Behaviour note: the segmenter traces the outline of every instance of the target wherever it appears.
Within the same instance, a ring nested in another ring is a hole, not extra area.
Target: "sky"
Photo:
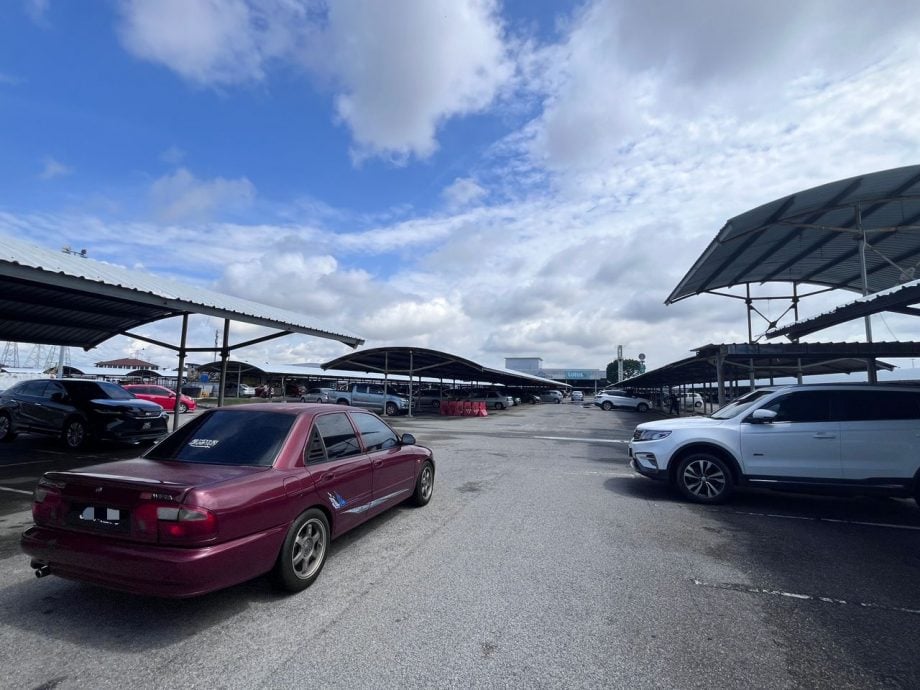
[[[645,354],[650,369],[686,357],[696,345],[748,340],[744,303],[705,295],[665,306],[666,297],[729,218],[787,194],[843,178],[920,162],[920,8],[916,1],[776,0],[772,2],[639,0],[334,0],[98,0],[4,0],[0,13],[0,232],[44,247],[86,249],[89,257],[295,311],[317,328],[363,337],[367,347],[410,345],[444,350],[496,367],[507,357],[540,356],[547,368],[606,368],[621,344],[626,358]],[[347,353],[347,345],[295,335],[241,350],[235,356],[270,363],[324,362]],[[174,353],[119,336],[88,353],[71,351],[74,364],[135,355],[163,366],[176,366]],[[875,340],[920,340],[916,318],[875,316]],[[856,296],[840,291],[801,302],[801,316],[822,312]],[[209,346],[220,323],[200,316],[191,321],[190,346]],[[820,342],[863,339],[859,321],[811,336]],[[176,343],[179,325],[173,320],[138,329],[143,334]],[[263,331],[234,323],[230,339],[240,342]],[[773,318],[789,306],[778,298],[758,305]],[[789,286],[764,286],[758,294],[788,294]]]

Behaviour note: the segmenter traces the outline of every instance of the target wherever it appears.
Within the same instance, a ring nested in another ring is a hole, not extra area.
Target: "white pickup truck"
[[[334,403],[357,406],[377,411],[383,411],[386,415],[393,416],[409,411],[409,399],[396,394],[391,388],[384,394],[384,386],[376,384],[352,384],[348,391],[335,391]]]

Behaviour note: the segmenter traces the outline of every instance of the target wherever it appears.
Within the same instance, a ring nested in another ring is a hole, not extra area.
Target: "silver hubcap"
[[[420,480],[420,490],[421,496],[424,500],[428,500],[432,494],[433,486],[433,477],[430,465],[423,468]]]
[[[703,498],[714,498],[723,492],[727,483],[725,475],[718,465],[705,459],[691,461],[685,469],[683,475],[684,483],[689,492]]]
[[[312,576],[322,564],[327,542],[325,528],[321,521],[315,518],[307,521],[299,530],[295,538],[292,553],[292,565],[295,575],[303,580]]]

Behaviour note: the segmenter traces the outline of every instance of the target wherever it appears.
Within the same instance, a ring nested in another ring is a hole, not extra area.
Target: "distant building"
[[[145,361],[134,358],[123,358],[115,360],[94,363],[96,367],[107,368],[132,370],[145,369],[157,371],[160,367],[159,366]]]
[[[543,360],[539,357],[507,357],[505,361],[505,368],[578,386],[579,384],[592,385],[596,382],[606,383],[606,371],[598,369],[573,369],[543,368],[542,364]]]
[[[540,376],[542,369],[542,358],[538,357],[507,357],[505,360],[505,368],[529,374]]]

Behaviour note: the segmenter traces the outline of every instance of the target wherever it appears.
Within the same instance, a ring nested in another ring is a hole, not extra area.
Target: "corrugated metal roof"
[[[183,314],[200,314],[338,341],[354,347],[364,343],[363,339],[351,335],[336,333],[306,323],[301,314],[226,295],[198,286],[184,284],[146,273],[28,244],[6,236],[0,238],[0,340],[91,348],[113,336],[144,324]]]
[[[913,278],[920,261],[920,166],[909,166],[845,179],[795,193],[744,213],[729,220],[665,301],[669,304],[693,295],[728,287],[752,283],[783,282],[806,283],[862,292],[862,283],[859,254],[860,227],[872,249],[866,251],[868,291],[873,292],[890,288]]]
[[[909,305],[920,304],[920,280],[914,280],[902,285],[870,294],[812,317],[766,333],[766,337],[771,338],[785,336],[794,339],[843,323],[865,316],[885,311],[895,311],[917,315],[917,310],[908,309]]]

